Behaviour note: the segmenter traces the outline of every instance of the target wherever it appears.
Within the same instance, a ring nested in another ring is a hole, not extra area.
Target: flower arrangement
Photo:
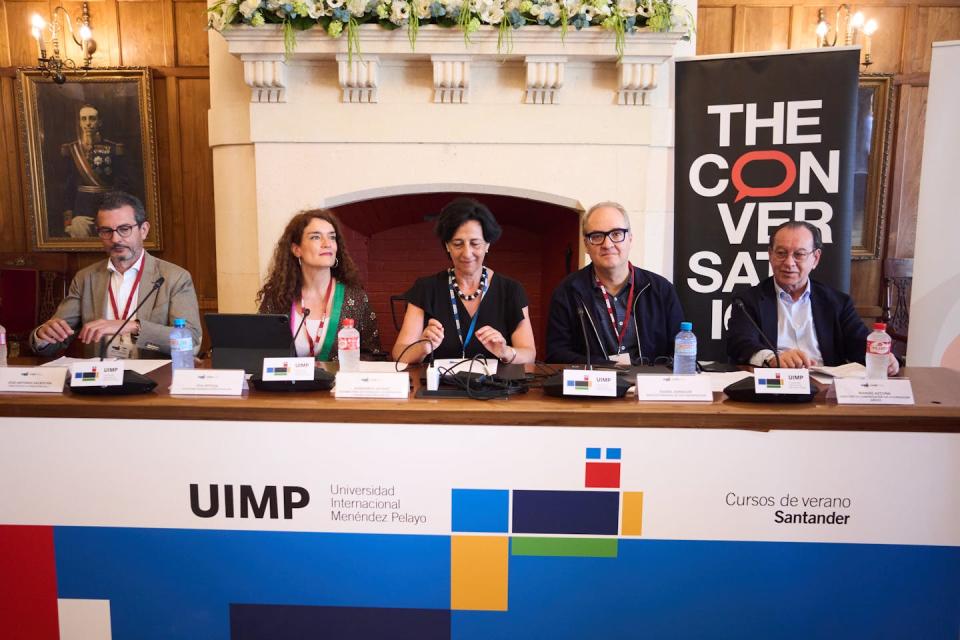
[[[218,31],[236,23],[255,27],[267,24],[282,24],[287,55],[292,55],[296,42],[296,32],[320,26],[333,39],[347,34],[349,52],[359,51],[358,26],[373,22],[388,30],[406,27],[411,47],[415,47],[418,27],[430,24],[462,30],[466,42],[483,24],[499,28],[498,49],[510,49],[512,31],[530,25],[557,27],[563,38],[569,29],[600,28],[614,32],[617,55],[622,58],[626,35],[645,27],[655,31],[686,30],[688,35],[693,32],[693,18],[688,9],[670,0],[218,0],[209,7],[208,26]]]

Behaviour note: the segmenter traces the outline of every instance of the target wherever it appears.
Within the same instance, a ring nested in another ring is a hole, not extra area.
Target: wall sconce
[[[88,3],[83,1],[81,13],[75,20],[79,27],[74,31],[74,22],[62,4],[54,9],[49,24],[40,14],[34,13],[31,18],[31,33],[38,46],[38,68],[44,77],[51,77],[56,84],[63,84],[66,80],[65,72],[85,75],[90,68],[93,54],[97,48],[90,26]],[[70,57],[61,57],[59,47],[60,32],[63,28],[61,23],[66,25],[74,42],[80,47],[84,64],[80,68]],[[52,53],[48,58],[45,44],[44,31],[49,30]]]
[[[863,49],[864,57],[862,65],[868,67],[872,64],[871,47],[872,36],[879,27],[875,19],[866,19],[863,13],[859,11],[854,12],[853,8],[847,4],[842,4],[837,8],[833,25],[826,21],[824,8],[820,8],[818,12],[818,22],[815,29],[818,47],[831,47],[836,46],[842,23],[844,34],[844,45],[850,45],[857,44],[859,33],[864,32],[864,44]],[[830,36],[832,30],[832,39]]]

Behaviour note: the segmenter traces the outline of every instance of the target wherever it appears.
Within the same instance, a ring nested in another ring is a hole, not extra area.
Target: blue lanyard
[[[454,285],[454,276],[452,268],[448,273],[448,282],[453,316],[456,324],[457,334],[462,346],[462,358],[466,357],[465,353],[466,349],[473,337],[476,324],[479,313],[479,306],[471,321],[467,331],[466,339],[462,336],[457,301],[457,297]],[[484,277],[484,285],[481,292],[481,303],[488,286]],[[486,268],[484,267],[484,276],[486,273]]]

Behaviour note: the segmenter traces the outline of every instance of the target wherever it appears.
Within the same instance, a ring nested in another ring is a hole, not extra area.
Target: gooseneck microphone
[[[586,329],[584,316],[585,312],[584,307],[578,304],[577,311],[579,320],[584,340],[586,354],[587,366],[586,368],[592,370],[591,354],[588,336]]]
[[[733,299],[733,303],[745,316],[750,323],[756,330],[765,346],[773,352],[776,359],[777,368],[781,368],[781,364],[779,355],[779,351],[776,346],[773,345],[752,317],[747,311],[744,303],[742,299],[738,297]]]
[[[300,332],[305,324],[307,318],[310,314],[310,308],[303,308],[302,318],[291,340],[289,351],[295,358],[296,352],[295,342]]]
[[[136,314],[153,295],[155,295],[166,279],[162,276],[156,279],[147,295],[142,297],[138,304],[135,308],[122,323],[115,333],[113,333],[110,338],[105,344],[101,343],[100,357],[103,361],[105,353],[114,340],[120,335],[122,331]]]

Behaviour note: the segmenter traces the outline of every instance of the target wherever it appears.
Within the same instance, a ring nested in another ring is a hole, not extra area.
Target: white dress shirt
[[[799,299],[795,300],[774,281],[774,286],[778,301],[778,327],[777,348],[781,352],[791,349],[799,349],[807,355],[815,366],[823,366],[823,361],[813,320],[813,313],[811,299],[811,284],[809,280]],[[765,362],[775,354],[771,350],[765,349],[755,353],[749,362],[755,366],[765,366]]]
[[[130,317],[131,323],[137,316],[132,312],[139,302],[139,292],[142,282],[138,283],[136,288],[133,287],[139,273],[142,268],[146,251],[142,250],[140,256],[136,262],[124,272],[120,273],[110,259],[107,263],[107,267],[110,272],[110,285],[106,294],[105,307],[105,319],[111,320],[119,318],[114,314],[110,299],[110,289],[112,289],[119,313],[122,315],[130,298]],[[134,341],[130,333],[117,338],[114,342],[129,347],[131,351],[131,357],[135,357],[136,349]]]

